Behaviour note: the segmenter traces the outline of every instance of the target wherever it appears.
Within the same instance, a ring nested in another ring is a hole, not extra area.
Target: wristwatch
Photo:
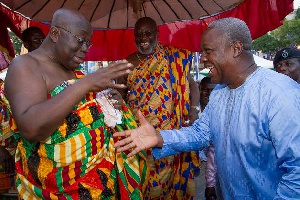
[[[191,106],[191,108],[196,109],[199,113],[200,111],[200,106]]]

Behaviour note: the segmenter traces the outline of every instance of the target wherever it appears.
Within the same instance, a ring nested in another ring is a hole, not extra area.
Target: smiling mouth
[[[150,42],[146,42],[144,43],[140,43],[140,47],[144,48],[144,49],[148,48],[150,44],[148,43]]]

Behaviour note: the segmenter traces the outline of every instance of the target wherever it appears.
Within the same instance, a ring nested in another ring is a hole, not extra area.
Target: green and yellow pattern
[[[22,199],[143,199],[143,184],[147,179],[147,168],[145,152],[141,152],[135,156],[128,158],[124,152],[118,154],[113,146],[117,139],[112,136],[114,132],[124,130],[136,128],[137,125],[132,114],[124,103],[121,111],[123,115],[122,124],[119,124],[113,129],[106,126],[104,122],[104,117],[100,105],[95,101],[96,93],[89,93],[71,112],[57,129],[47,140],[36,143],[31,143],[23,139],[18,132],[17,127],[14,125],[16,134],[20,139],[17,149],[16,154],[17,180],[16,185]],[[61,92],[66,88],[74,83],[74,80],[70,81],[66,81],[62,84],[58,86],[49,94],[49,98]],[[85,75],[80,71],[74,71],[78,79]]]

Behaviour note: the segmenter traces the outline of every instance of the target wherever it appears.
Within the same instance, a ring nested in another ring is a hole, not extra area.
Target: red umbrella
[[[227,7],[222,7],[212,15],[208,11],[208,7],[195,9],[201,11],[206,10],[209,16],[203,14],[204,17],[195,20],[191,13],[191,20],[177,21],[180,19],[174,18],[175,22],[163,24],[168,21],[162,20],[160,21],[154,17],[154,11],[149,13],[142,10],[140,16],[149,16],[155,19],[159,22],[159,40],[164,44],[188,49],[192,51],[200,51],[200,46],[201,34],[210,22],[217,19],[227,17],[235,17],[244,20],[249,26],[253,39],[254,39],[281,25],[286,15],[293,11],[293,0],[256,0],[234,1],[236,4],[232,5],[233,1],[223,0],[216,1],[190,0],[173,0],[173,2],[202,2],[201,6],[214,2],[214,5],[222,5],[222,2],[230,2]],[[106,29],[115,27],[106,24],[103,29],[95,28],[92,39],[94,44],[86,58],[88,60],[114,60],[126,58],[127,56],[136,51],[133,32],[133,28],[115,29]],[[22,7],[18,10],[13,3],[22,2],[29,2],[37,4],[41,2],[46,6],[52,2],[58,2],[58,0],[53,1],[45,0],[6,0],[1,2],[5,2],[20,13]],[[171,0],[147,0],[149,1],[142,1],[141,7],[145,7],[155,3],[171,2]],[[36,21],[23,18],[28,21],[28,25],[36,25],[41,26]],[[36,14],[31,16],[34,19],[39,19],[42,15],[35,11]],[[121,5],[117,8],[110,8],[111,13],[112,11],[123,9]],[[94,27],[96,26],[93,20],[96,14],[89,18]],[[69,0],[60,0],[60,5],[65,5]],[[48,10],[47,16],[52,16],[53,10]],[[127,21],[128,27],[133,26],[134,22]],[[32,10],[28,8],[21,12],[26,16],[25,11]],[[50,22],[46,19],[41,21],[46,22]],[[91,0],[82,2],[95,2]],[[160,19],[165,19],[162,14]],[[116,2],[116,0],[110,0],[110,2]],[[171,4],[169,3],[169,7],[173,8]],[[109,2],[104,0],[99,2]],[[49,27],[44,27],[45,31]],[[113,22],[112,17],[109,21]],[[176,17],[180,18],[178,13]],[[128,3],[129,1],[121,0]],[[164,11],[167,12],[166,6]],[[73,0],[75,6],[76,1]],[[83,14],[83,10],[79,9]],[[89,13],[93,13],[92,9]],[[123,20],[119,18],[121,22]]]
[[[50,22],[53,14],[58,8],[70,8],[78,10],[85,15],[87,19],[89,19],[94,28],[109,29],[120,29],[133,28],[136,21],[139,17],[147,16],[152,18],[160,25],[171,22],[186,20],[197,19],[230,9],[244,1],[245,0],[165,0],[102,0],[98,1],[92,0],[0,0],[13,10],[16,11],[33,20],[44,22]]]

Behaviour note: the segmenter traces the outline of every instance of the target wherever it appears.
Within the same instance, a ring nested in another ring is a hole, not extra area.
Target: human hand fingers
[[[113,136],[114,137],[121,137],[130,136],[130,134],[131,130],[125,130],[127,131],[122,131],[114,133]]]
[[[144,150],[155,146],[158,145],[159,141],[159,137],[154,128],[143,116],[141,112],[138,112],[138,118],[141,124],[139,128],[134,129],[130,131],[128,131],[117,133],[114,134],[114,137],[119,136],[128,136],[125,139],[118,141],[115,145],[116,148],[121,148],[122,146],[122,149],[117,151],[122,151],[127,150],[131,147],[126,144],[133,142],[137,146],[135,147],[139,147],[139,150]]]
[[[129,131],[131,132],[126,132],[125,135],[129,137],[127,137],[119,141],[113,146],[117,148],[117,152],[121,152],[125,151],[130,150],[130,153],[126,156],[130,157],[134,155],[140,151],[146,149],[146,145],[144,143],[141,139],[139,132],[137,131],[139,128],[135,129]],[[124,132],[121,132],[121,135],[124,135]],[[114,136],[115,138],[115,133]],[[131,135],[128,135],[129,134]]]
[[[124,76],[129,74],[130,73],[133,66],[132,64],[125,60],[123,60],[116,63],[111,63],[108,67],[102,68],[95,72],[87,75],[87,77],[86,81],[91,82],[88,84],[94,86],[93,90],[91,91],[96,91],[105,89],[109,88],[122,89],[126,88],[126,85],[122,84],[114,83],[116,79]]]
[[[123,107],[122,106],[123,101],[122,96],[116,89],[112,89],[109,93],[109,97],[107,97],[111,100],[112,100],[114,108],[119,110]]]

